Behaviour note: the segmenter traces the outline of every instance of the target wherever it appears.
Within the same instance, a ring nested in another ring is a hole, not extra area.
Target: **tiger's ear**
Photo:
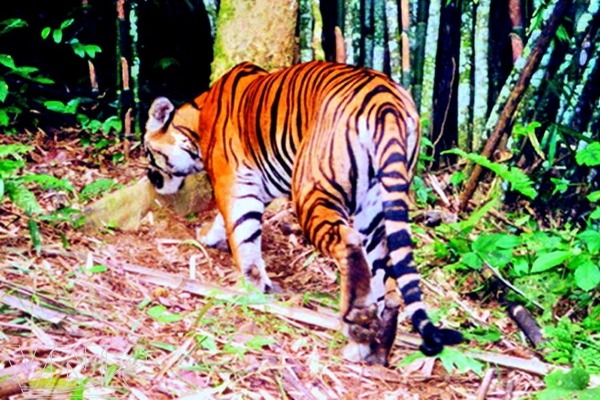
[[[149,110],[149,117],[146,124],[146,130],[149,132],[155,131],[164,127],[171,115],[175,108],[171,101],[165,97],[160,97],[154,100]]]

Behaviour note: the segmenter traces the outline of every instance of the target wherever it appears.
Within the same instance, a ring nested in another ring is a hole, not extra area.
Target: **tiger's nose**
[[[163,187],[164,183],[164,179],[160,173],[156,170],[152,169],[148,169],[147,172],[147,176],[150,181],[155,187],[155,188],[160,189]]]

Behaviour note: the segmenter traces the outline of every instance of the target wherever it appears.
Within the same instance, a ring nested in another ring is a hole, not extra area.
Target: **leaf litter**
[[[271,303],[293,312],[316,311],[328,321],[334,319],[339,289],[335,266],[307,245],[295,227],[289,204],[281,202],[267,210],[262,246],[270,277],[282,286],[282,293],[267,297],[242,286],[227,251],[199,248],[195,243],[197,228],[211,221],[214,211],[186,218],[164,209],[147,216],[137,232],[109,228],[93,232],[40,222],[42,249],[38,255],[32,247],[26,220],[18,209],[4,199],[0,209],[0,398],[23,399],[29,398],[222,399],[354,399],[377,397],[387,399],[503,399],[527,397],[544,386],[540,376],[515,368],[501,368],[489,363],[485,378],[469,370],[448,372],[439,360],[420,358],[400,368],[401,361],[417,351],[409,336],[409,322],[402,321],[388,368],[346,362],[340,354],[345,340],[337,330],[281,313],[265,311]],[[133,153],[124,164],[115,165],[95,155],[93,149],[81,147],[76,137],[47,137],[43,132],[34,136],[27,172],[48,174],[69,180],[77,192],[98,179],[111,179],[123,186],[143,176],[145,167],[142,157]],[[455,306],[447,317],[466,324],[479,325],[482,320],[501,329],[504,339],[479,346],[479,350],[526,358],[536,356],[518,338],[517,329],[507,316],[492,316],[490,306],[462,299],[463,306]],[[451,290],[453,278],[435,272],[423,287],[429,307],[437,308],[461,296]],[[41,206],[47,211],[77,203],[72,194],[48,191],[36,192]],[[242,292],[226,299],[217,295],[198,296],[184,286],[191,276],[194,282]],[[474,342],[458,348],[464,353],[475,346]],[[9,142],[18,139],[0,134],[0,141]],[[138,272],[152,270],[153,279]],[[114,151],[123,151],[124,143],[115,145]],[[160,283],[177,282],[170,287]]]

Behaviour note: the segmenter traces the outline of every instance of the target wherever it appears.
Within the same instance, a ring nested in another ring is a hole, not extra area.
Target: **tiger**
[[[410,93],[382,73],[371,69],[326,61],[313,61],[270,72],[246,61],[230,69],[204,93],[177,108],[165,97],[156,98],[149,108],[144,143],[148,160],[147,176],[159,194],[172,194],[182,188],[188,175],[206,171],[212,186],[218,213],[201,241],[208,246],[228,245],[235,264],[247,281],[263,292],[271,292],[274,286],[267,273],[261,252],[262,218],[266,206],[277,197],[289,197],[299,225],[306,239],[324,255],[332,258],[339,269],[341,291],[339,308],[343,331],[349,341],[342,353],[348,359],[387,366],[396,335],[401,298],[414,328],[423,339],[419,349],[426,355],[436,355],[446,346],[460,343],[463,339],[460,331],[435,326],[428,317],[420,288],[420,276],[413,261],[409,211],[409,190],[418,155],[421,130],[420,120]]]

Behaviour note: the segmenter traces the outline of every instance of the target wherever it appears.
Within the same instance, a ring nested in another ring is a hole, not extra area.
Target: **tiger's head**
[[[163,97],[156,98],[150,108],[144,139],[149,165],[147,172],[148,178],[159,194],[172,194],[181,189],[187,176],[204,170],[201,153],[196,138],[198,138],[199,110],[195,103],[187,103],[176,110],[170,99]]]

